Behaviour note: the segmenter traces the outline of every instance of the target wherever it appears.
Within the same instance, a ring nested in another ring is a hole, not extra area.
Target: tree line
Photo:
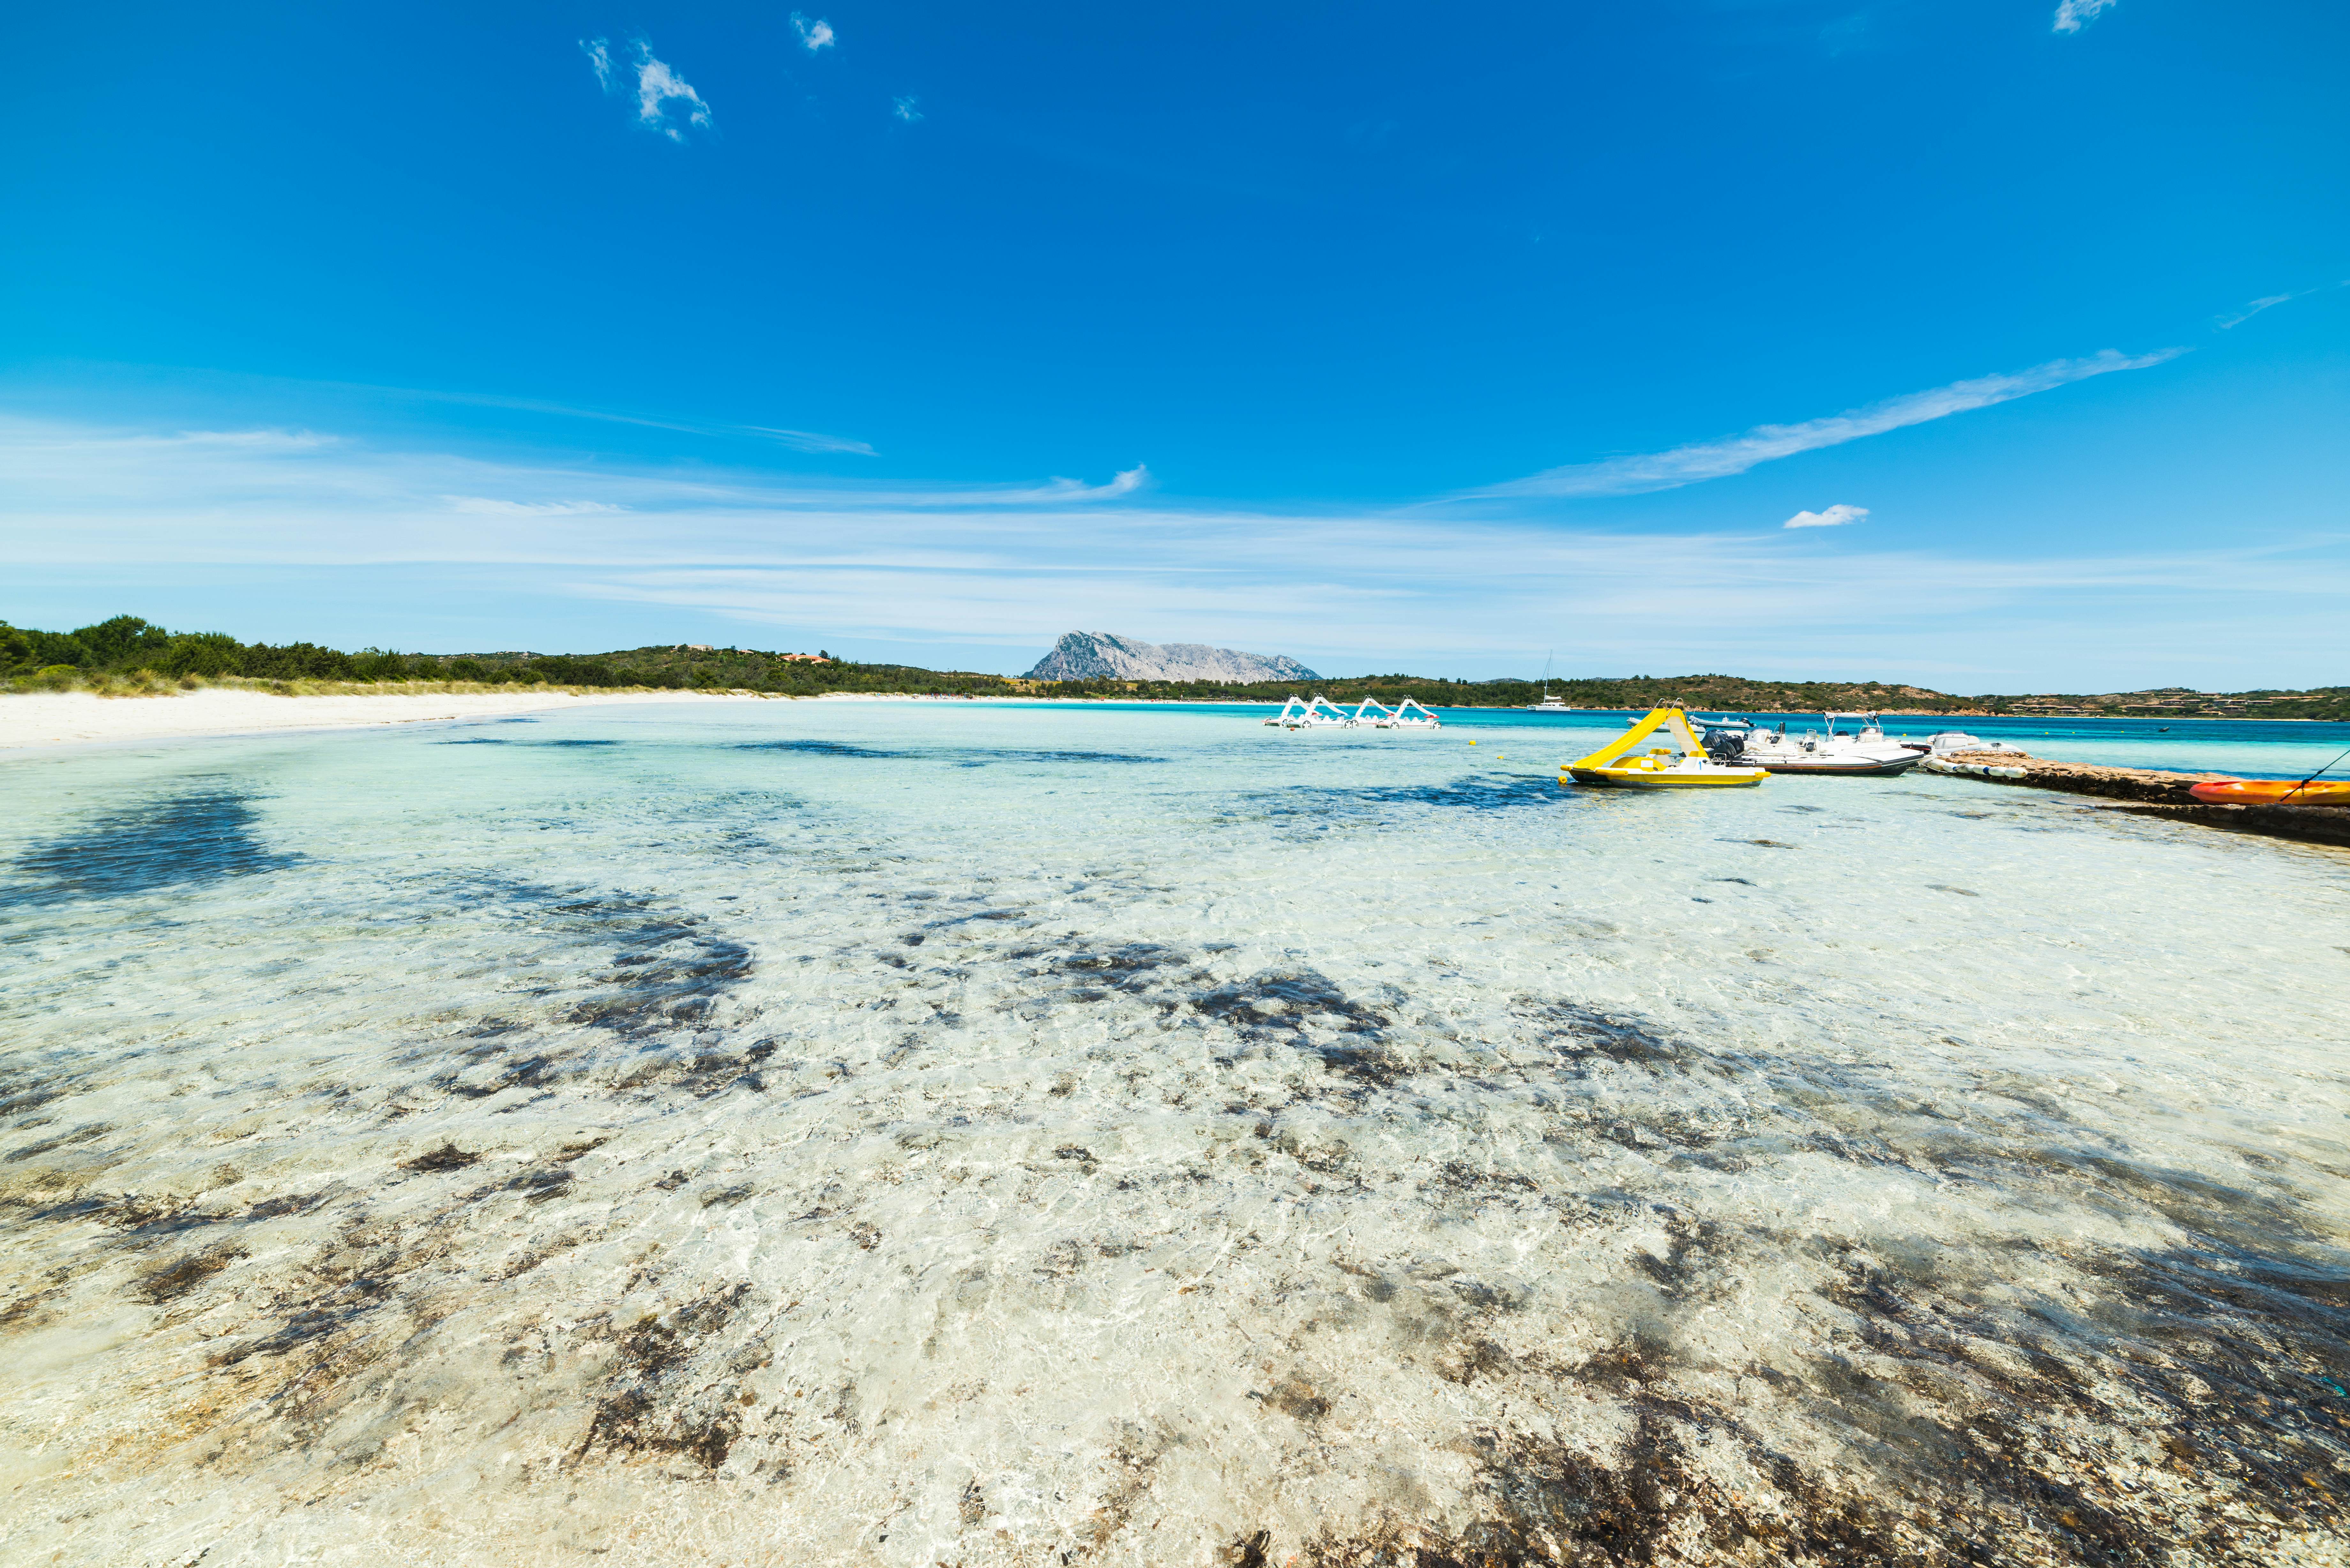
[[[17,689],[39,684],[59,688],[138,675],[185,683],[225,680],[372,683],[417,681],[670,690],[746,690],[782,695],[819,695],[830,691],[1139,701],[1271,702],[1318,691],[1347,706],[1371,697],[1390,707],[1409,697],[1432,707],[1516,707],[1551,696],[1575,709],[1638,711],[1667,703],[1713,711],[1795,713],[1850,710],[1942,713],[2009,711],[2024,698],[1958,696],[1911,686],[1874,682],[1772,681],[1724,675],[1473,681],[1398,673],[1330,679],[1315,682],[1036,681],[984,673],[799,657],[763,650],[657,646],[588,655],[508,652],[442,655],[366,648],[351,653],[312,643],[244,643],[225,633],[173,631],[136,616],[124,615],[65,632],[0,625],[0,680]],[[2350,719],[2350,687],[2249,693],[2251,716]],[[2097,711],[2126,712],[2106,697],[2069,699]]]

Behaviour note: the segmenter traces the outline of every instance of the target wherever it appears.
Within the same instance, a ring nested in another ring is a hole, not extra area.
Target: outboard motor
[[[1728,729],[1708,729],[1700,738],[1708,759],[1719,763],[1732,763],[1743,753],[1745,747],[1745,735],[1743,732]]]

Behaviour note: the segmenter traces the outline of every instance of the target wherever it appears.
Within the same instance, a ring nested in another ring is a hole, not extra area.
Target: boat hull
[[[2350,783],[2280,780],[2244,780],[2195,784],[2189,792],[2197,801],[2230,805],[2298,805],[2350,806]]]
[[[1925,753],[1914,753],[1901,758],[1839,760],[1830,758],[1808,758],[1803,761],[1788,761],[1741,759],[1749,765],[1760,766],[1774,774],[1877,777],[1897,776],[1917,766],[1925,760]]]
[[[1671,789],[1751,787],[1760,784],[1767,775],[1762,769],[1730,769],[1703,773],[1625,768],[1568,769],[1568,775],[1577,783],[1597,786],[1656,790]]]

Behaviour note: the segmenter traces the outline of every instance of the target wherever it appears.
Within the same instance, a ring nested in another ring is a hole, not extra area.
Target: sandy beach
[[[602,704],[683,703],[742,703],[770,700],[730,693],[647,692],[577,695],[561,691],[505,691],[483,693],[284,696],[249,691],[204,689],[174,697],[103,698],[85,692],[0,694],[0,751],[187,737],[424,722]]]

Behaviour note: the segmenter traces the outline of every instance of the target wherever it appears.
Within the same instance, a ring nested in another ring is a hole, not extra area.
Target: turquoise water
[[[2350,1219],[2350,856],[2128,816],[2085,801],[1950,778],[1797,779],[1703,798],[1562,790],[1555,765],[1601,731],[1516,714],[1430,732],[1282,733],[1233,711],[777,701],[25,755],[0,765],[0,1071],[1,1555],[10,1562],[1017,1563],[1618,1560],[2343,1561]]]

